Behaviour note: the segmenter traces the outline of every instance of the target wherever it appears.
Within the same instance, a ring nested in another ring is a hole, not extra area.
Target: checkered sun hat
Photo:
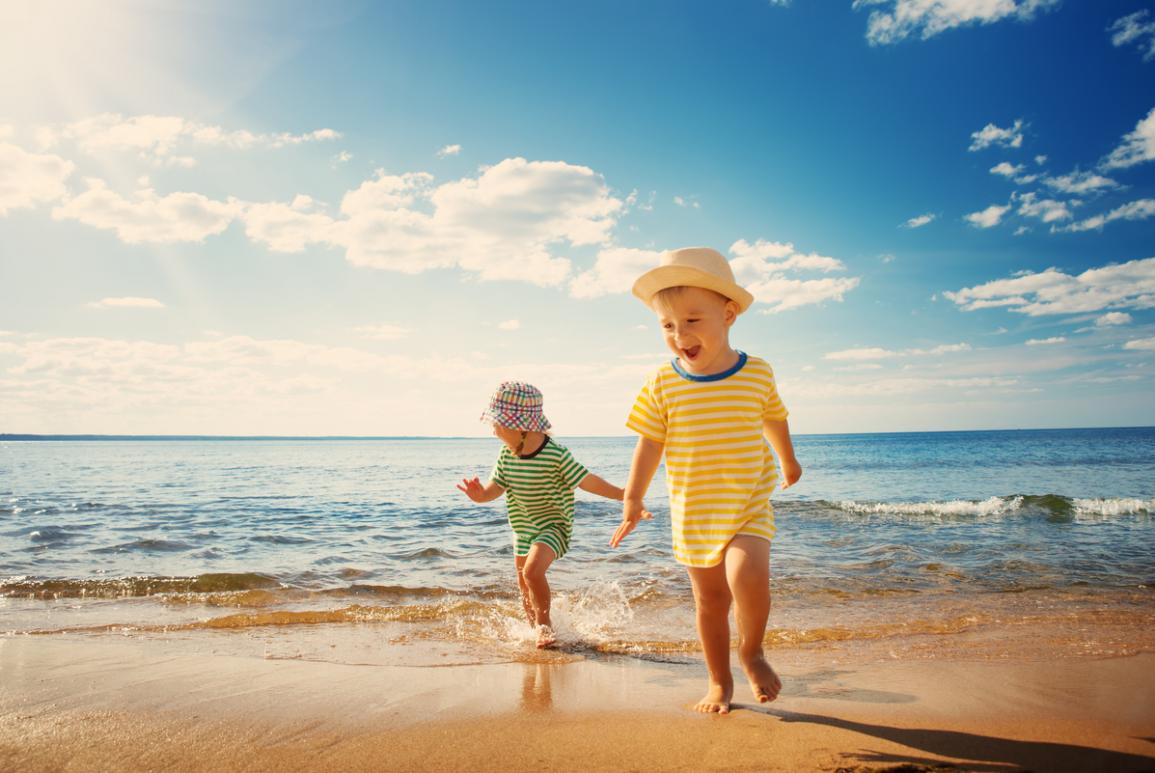
[[[491,421],[512,429],[545,432],[552,426],[543,413],[543,398],[540,390],[528,383],[509,381],[500,384],[491,397],[487,408],[481,415],[481,421]]]

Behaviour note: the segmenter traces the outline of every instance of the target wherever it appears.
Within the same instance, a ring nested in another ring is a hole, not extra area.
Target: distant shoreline
[[[394,440],[419,441],[478,440],[490,439],[489,435],[465,436],[351,435],[216,435],[160,434],[137,435],[129,434],[64,434],[0,433],[0,442],[103,441],[309,441],[371,441]],[[1084,427],[1036,427],[953,430],[930,430],[838,433],[797,433],[794,437],[851,437],[872,436],[972,434],[1026,432],[1053,433],[1116,430],[1153,430],[1155,426],[1147,425]],[[569,438],[596,439],[632,439],[634,435],[579,435],[565,434]]]

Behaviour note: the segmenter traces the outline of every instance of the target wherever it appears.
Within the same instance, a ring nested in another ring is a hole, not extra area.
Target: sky
[[[794,434],[1155,425],[1155,0],[732,0],[728,2],[400,2],[8,0],[0,12],[0,433],[481,436],[490,431],[478,418],[496,384],[514,378],[538,385],[557,435],[625,435],[624,418],[647,374],[668,356],[652,314],[628,289],[667,249],[707,245],[723,252],[757,301],[731,329],[731,344],[772,363]]]

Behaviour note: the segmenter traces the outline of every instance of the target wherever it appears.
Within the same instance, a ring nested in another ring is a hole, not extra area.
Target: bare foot
[[[733,693],[733,686],[732,681],[726,685],[711,683],[705,696],[693,709],[702,713],[711,713],[728,714]]]
[[[537,626],[537,641],[536,646],[540,649],[544,649],[550,647],[556,643],[556,637],[551,627],[547,625]]]
[[[743,659],[742,665],[749,682],[754,697],[760,704],[775,700],[781,688],[781,680],[762,654],[755,657],[748,659]]]

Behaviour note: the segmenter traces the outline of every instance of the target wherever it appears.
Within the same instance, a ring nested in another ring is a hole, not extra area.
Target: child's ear
[[[734,301],[728,299],[725,305],[724,312],[724,321],[727,326],[731,326],[735,322],[739,312],[739,305]]]

